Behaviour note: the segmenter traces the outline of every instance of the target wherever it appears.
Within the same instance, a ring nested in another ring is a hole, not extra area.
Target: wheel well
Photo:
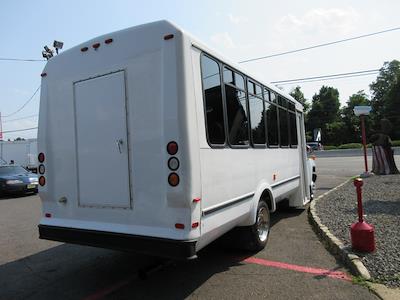
[[[271,211],[273,207],[273,202],[272,204],[273,199],[271,193],[267,188],[266,190],[264,190],[260,198],[260,201],[264,201],[267,205],[270,211]]]

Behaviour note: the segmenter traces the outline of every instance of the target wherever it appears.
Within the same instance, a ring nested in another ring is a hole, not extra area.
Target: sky
[[[392,0],[374,1],[370,0],[336,1],[317,0],[287,1],[252,0],[242,1],[209,0],[163,1],[148,0],[144,1],[74,1],[3,1],[0,7],[0,58],[14,58],[41,59],[41,52],[44,45],[51,45],[54,39],[63,41],[65,50],[94,37],[132,26],[163,19],[172,21],[232,61],[240,61],[315,45],[398,27],[400,23],[398,16],[400,1]],[[242,64],[245,69],[258,76],[259,81],[267,82],[382,68],[384,62],[400,58],[400,29],[378,35],[320,48]],[[0,108],[3,132],[36,127],[38,119],[40,92],[22,109],[16,113],[40,85],[40,74],[46,62],[0,61]],[[339,90],[342,106],[352,94],[362,90],[369,94],[369,86],[376,79],[375,75],[280,86],[288,92],[299,84],[308,100],[324,85],[333,86]],[[3,133],[3,139],[36,138],[37,130]]]

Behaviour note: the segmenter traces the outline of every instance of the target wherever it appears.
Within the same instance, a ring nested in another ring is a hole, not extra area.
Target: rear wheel
[[[266,245],[268,240],[270,228],[270,214],[269,209],[267,205],[264,201],[259,201],[257,209],[256,221],[254,225],[245,227],[241,227],[239,231],[239,239],[244,249],[251,251],[259,251],[263,249]]]

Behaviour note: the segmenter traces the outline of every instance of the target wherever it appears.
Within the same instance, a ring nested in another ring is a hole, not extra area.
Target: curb
[[[341,187],[352,179],[349,179],[334,188],[323,194],[319,196],[311,202],[308,211],[309,222],[310,222],[318,236],[320,237],[328,250],[334,255],[339,257],[350,270],[354,275],[359,276],[366,280],[370,280],[371,276],[369,272],[362,262],[360,257],[350,252],[348,248],[335,236],[331,233],[329,229],[324,225],[322,223],[316,212],[315,206],[317,201],[322,198]]]
[[[332,192],[333,192],[347,183],[352,180],[352,177],[341,184],[314,199],[311,203],[308,210],[308,219],[314,230],[328,250],[333,255],[340,258],[347,268],[348,267],[353,275],[359,276],[368,281],[368,287],[378,298],[386,300],[395,300],[400,299],[400,288],[393,289],[389,288],[384,285],[371,282],[371,276],[369,272],[362,262],[360,257],[351,252],[351,248],[344,245],[337,237],[332,234],[328,228],[324,225],[322,223],[316,212],[316,202]]]

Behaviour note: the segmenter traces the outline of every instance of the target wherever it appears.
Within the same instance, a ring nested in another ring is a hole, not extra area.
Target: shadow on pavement
[[[38,253],[0,266],[0,299],[100,299],[104,297],[123,299],[142,299],[146,298],[171,299],[181,299],[191,295],[196,297],[196,290],[204,284],[213,276],[217,276],[213,281],[219,281],[218,275],[244,263],[240,261],[255,254],[241,251],[227,246],[223,238],[216,241],[198,253],[198,259],[189,261],[169,261],[138,254],[133,254],[103,249],[67,244],[63,244]],[[272,226],[287,218],[295,218],[305,210],[280,209],[278,213],[273,214],[271,220]],[[224,290],[221,285],[209,291],[220,293],[224,298]],[[315,279],[324,279],[324,275],[317,275]]]

